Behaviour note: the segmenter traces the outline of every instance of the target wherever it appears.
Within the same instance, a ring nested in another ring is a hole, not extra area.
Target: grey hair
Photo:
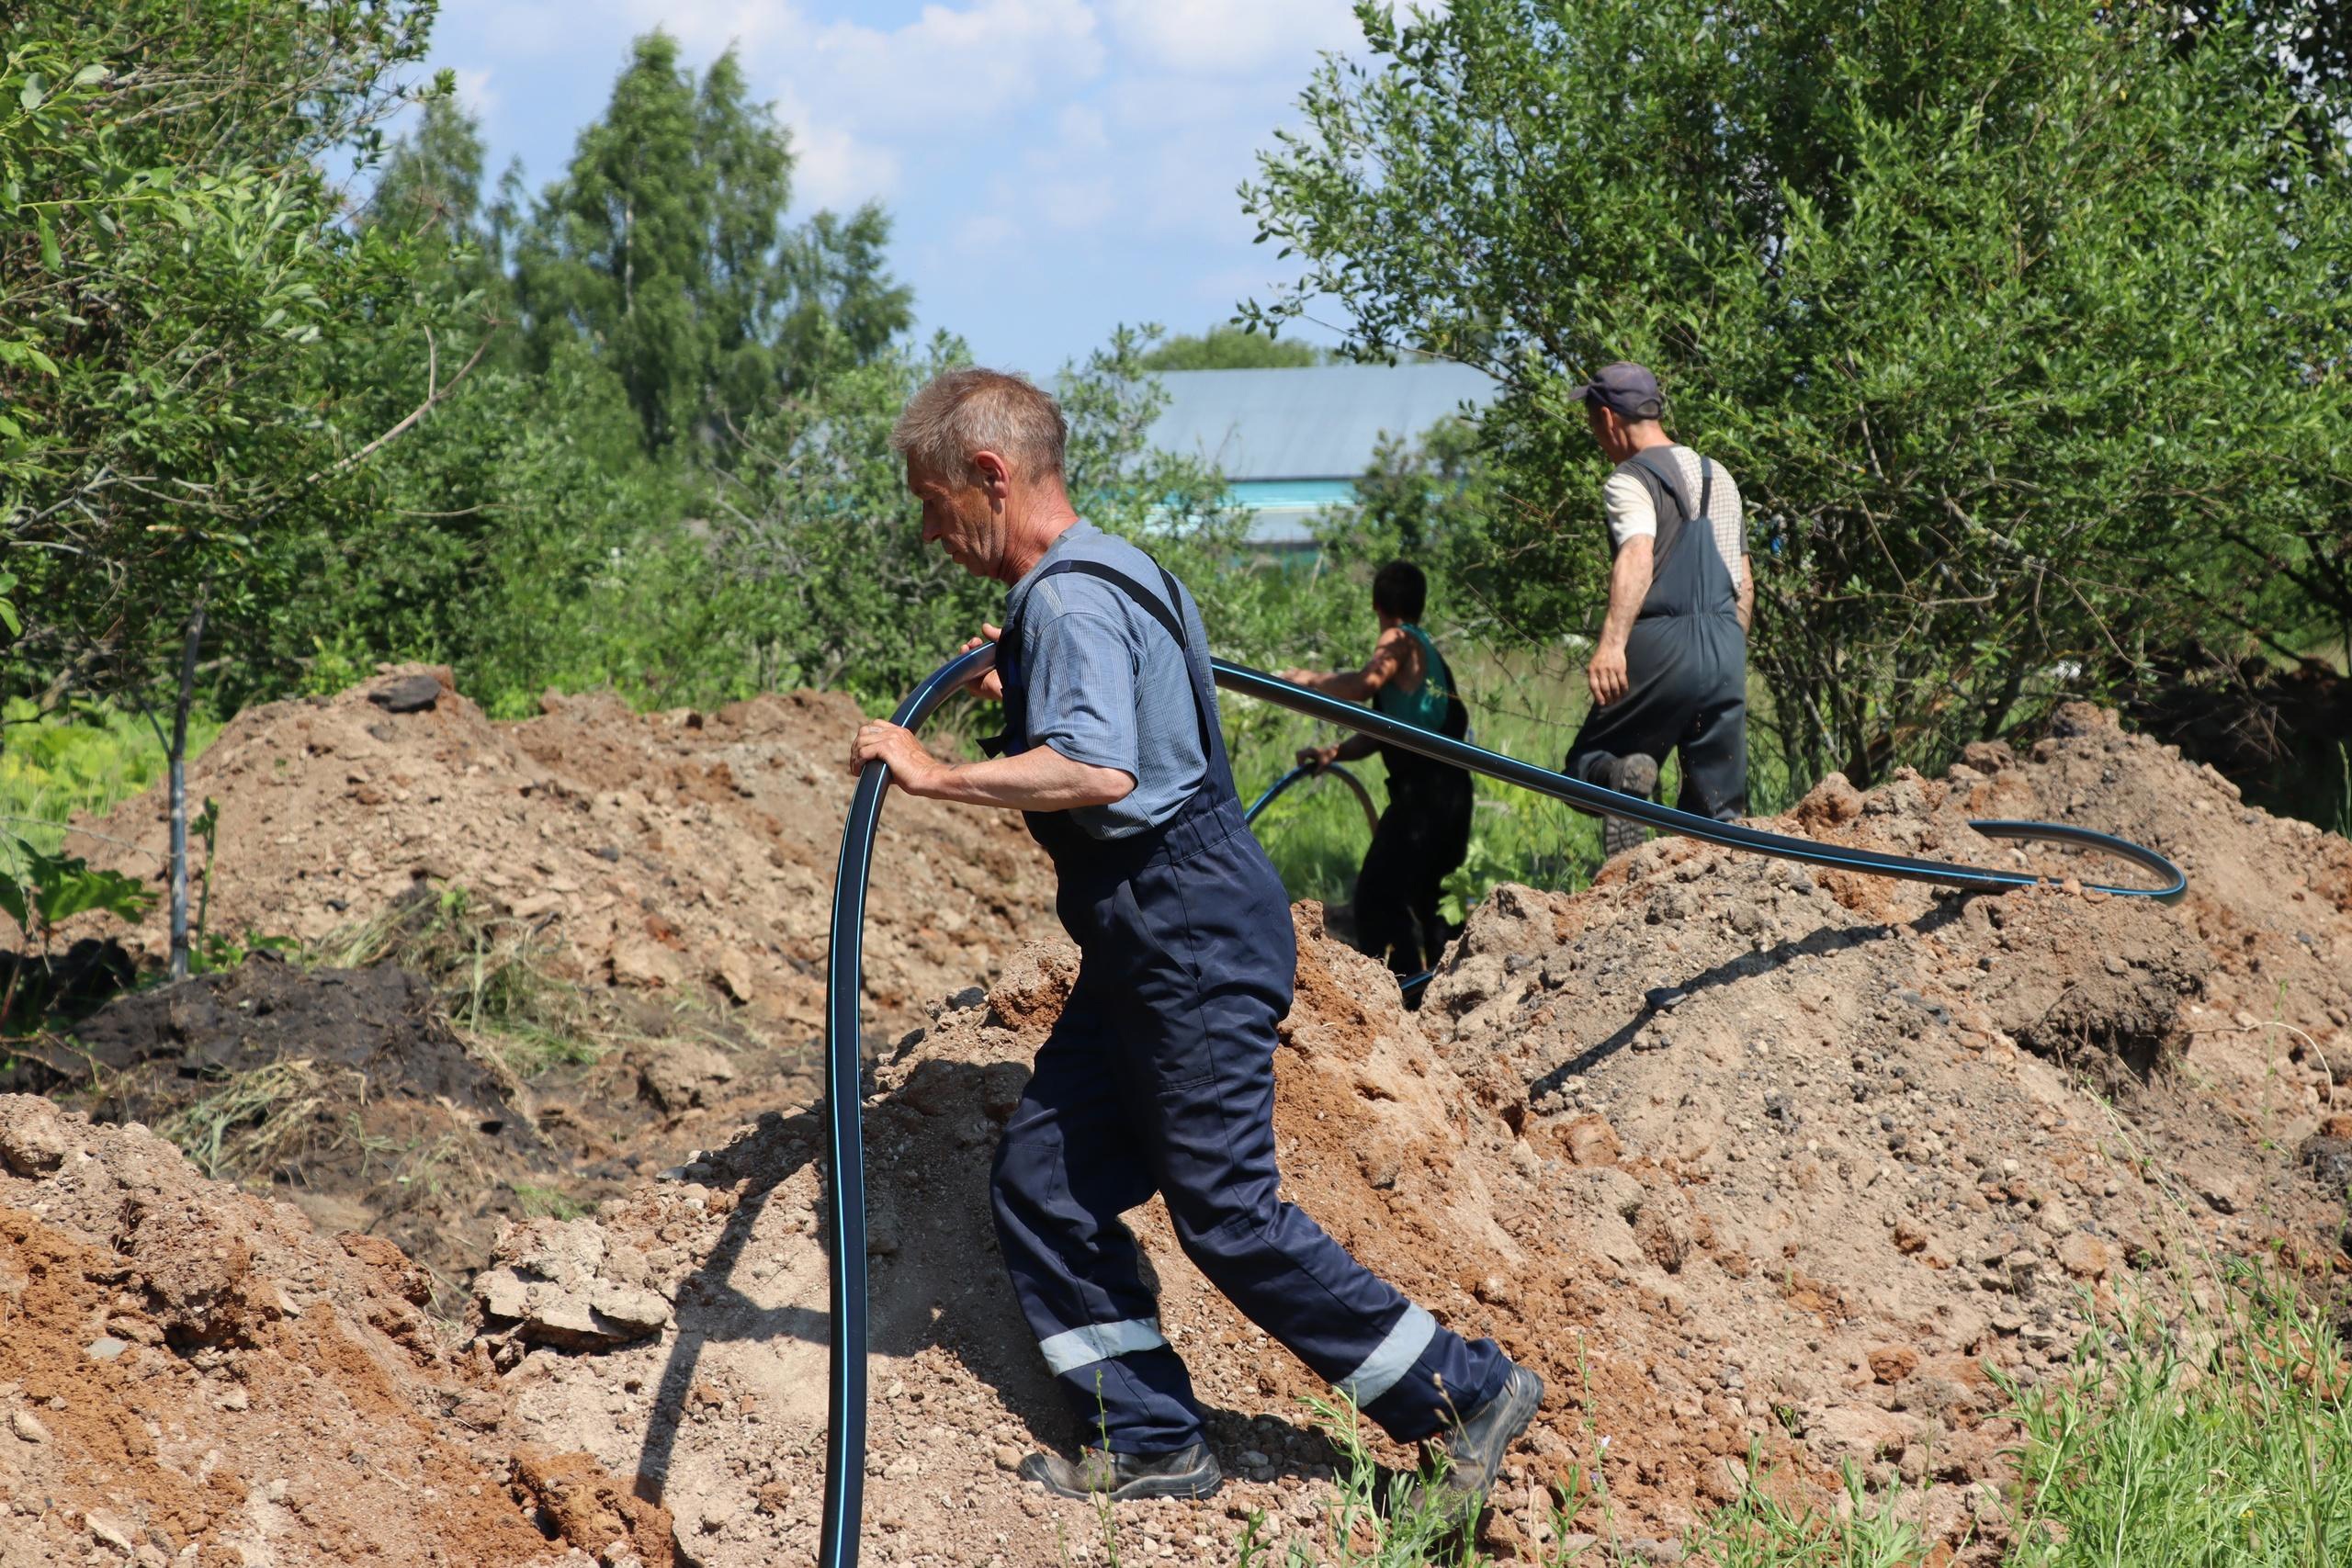
[[[1055,400],[1023,377],[978,367],[943,372],[920,389],[907,403],[889,434],[891,448],[910,464],[944,476],[968,477],[972,456],[983,450],[996,452],[1017,469],[1022,479],[1030,480],[1061,477],[1069,422]]]

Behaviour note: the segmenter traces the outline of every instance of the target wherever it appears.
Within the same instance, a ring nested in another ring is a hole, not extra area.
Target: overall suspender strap
[[[1231,773],[1219,728],[1213,720],[1214,704],[1210,674],[1185,634],[1182,618],[1182,589],[1170,573],[1159,567],[1165,601],[1130,576],[1103,563],[1083,560],[1057,562],[1039,573],[1038,583],[1052,576],[1073,574],[1088,576],[1111,584],[1153,619],[1168,634],[1183,659],[1193,698],[1200,742],[1209,777],[1222,781],[1229,794],[1232,790]],[[1001,639],[1012,648],[1017,665],[1021,645],[1019,640],[1027,615],[1028,600],[1024,598],[1021,613],[1001,633]],[[1025,744],[1025,735],[1006,738]],[[1026,703],[1020,705],[1024,729]]]
[[[1657,570],[1679,544],[1690,523],[1704,521],[1712,486],[1712,468],[1702,457],[1701,460],[1705,487],[1695,515],[1678,464],[1656,456],[1661,448],[1651,448],[1636,454],[1630,461],[1648,473],[1673,500],[1677,514],[1669,532],[1667,518],[1660,517],[1654,556]]]
[[[1661,449],[1653,448],[1635,455],[1627,463],[1638,471],[1655,496],[1671,497],[1673,518],[1660,500],[1658,531],[1654,551],[1651,584],[1644,598],[1639,618],[1733,612],[1736,596],[1728,562],[1724,562],[1706,508],[1712,499],[1713,464],[1701,457],[1702,484],[1699,507],[1693,509],[1679,464]]]

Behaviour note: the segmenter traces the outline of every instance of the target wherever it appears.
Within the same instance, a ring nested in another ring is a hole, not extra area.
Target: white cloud
[[[887,31],[842,21],[821,28],[811,41],[810,56],[794,66],[796,80],[846,120],[899,134],[938,130],[968,136],[977,127],[1033,106],[1059,101],[1102,71],[1105,56],[1091,11],[1081,0],[979,0],[967,7],[926,5],[915,22]]]
[[[787,113],[784,117],[792,130],[794,195],[800,205],[842,209],[890,196],[899,187],[901,173],[900,158],[893,149],[866,142],[838,128],[810,123],[806,118]]]
[[[976,257],[991,255],[1013,248],[1022,239],[1021,228],[1007,215],[992,211],[978,214],[965,220],[957,225],[952,236],[952,244],[959,254]]]
[[[912,22],[887,29],[851,20],[817,21],[805,5],[785,0],[625,0],[639,28],[665,28],[699,61],[735,46],[755,86],[807,102],[824,122],[858,135],[953,130],[963,133],[1035,100],[1055,101],[1101,72],[1105,59],[1093,12],[1085,0],[976,0],[966,6],[926,4]]]
[[[1051,225],[1060,230],[1083,231],[1107,223],[1117,209],[1113,182],[1107,175],[1047,180],[1033,190],[1031,199],[1036,210]]]
[[[1114,28],[1132,63],[1143,69],[1225,75],[1252,73],[1278,65],[1295,69],[1319,51],[1348,49],[1359,43],[1362,36],[1347,0],[1109,0],[1107,7]]]
[[[481,29],[484,43],[509,58],[529,58],[564,51],[575,29],[567,24],[566,8],[548,0],[503,0],[485,7],[473,21]]]
[[[502,96],[492,85],[493,70],[487,68],[460,68],[454,72],[457,101],[465,110],[478,119],[487,120],[495,115],[502,104]]]
[[[1059,141],[1065,148],[1083,152],[1100,152],[1109,147],[1103,116],[1087,105],[1073,103],[1064,106],[1057,117],[1057,131]]]

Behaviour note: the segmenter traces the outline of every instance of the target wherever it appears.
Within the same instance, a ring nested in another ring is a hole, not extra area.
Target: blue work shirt
[[[1115,804],[1074,808],[1068,814],[1081,829],[1096,839],[1122,839],[1170,820],[1201,785],[1208,770],[1184,657],[1154,616],[1116,586],[1082,573],[1065,572],[1039,581],[1047,567],[1065,560],[1089,560],[1114,569],[1159,597],[1162,579],[1159,565],[1135,546],[1081,520],[1065,531],[1007,596],[1006,624],[1020,626],[1023,645],[1014,651],[1026,690],[1027,747],[1047,746],[1073,761],[1125,772],[1136,780],[1136,788]],[[1207,643],[1196,604],[1179,585],[1181,622],[1204,659]]]

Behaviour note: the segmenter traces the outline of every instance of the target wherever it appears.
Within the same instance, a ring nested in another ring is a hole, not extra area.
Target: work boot
[[[1424,1460],[1436,1465],[1439,1474],[1422,1489],[1421,1500],[1444,1511],[1473,1518],[1495,1481],[1508,1449],[1528,1427],[1543,1398],[1544,1383],[1533,1371],[1514,1364],[1498,1392],[1441,1436],[1424,1444]]]
[[[1182,1450],[1160,1455],[1117,1453],[1091,1446],[1082,1448],[1076,1462],[1052,1453],[1034,1453],[1022,1461],[1017,1472],[1058,1496],[1080,1500],[1166,1497],[1203,1498],[1216,1492],[1223,1481],[1220,1468],[1205,1441],[1198,1441]]]
[[[1647,755],[1636,753],[1612,759],[1606,770],[1606,787],[1648,801],[1655,797],[1658,780],[1658,763]],[[1612,816],[1604,816],[1603,835],[1604,857],[1611,856],[1641,845],[1647,837],[1647,829],[1638,822]]]

